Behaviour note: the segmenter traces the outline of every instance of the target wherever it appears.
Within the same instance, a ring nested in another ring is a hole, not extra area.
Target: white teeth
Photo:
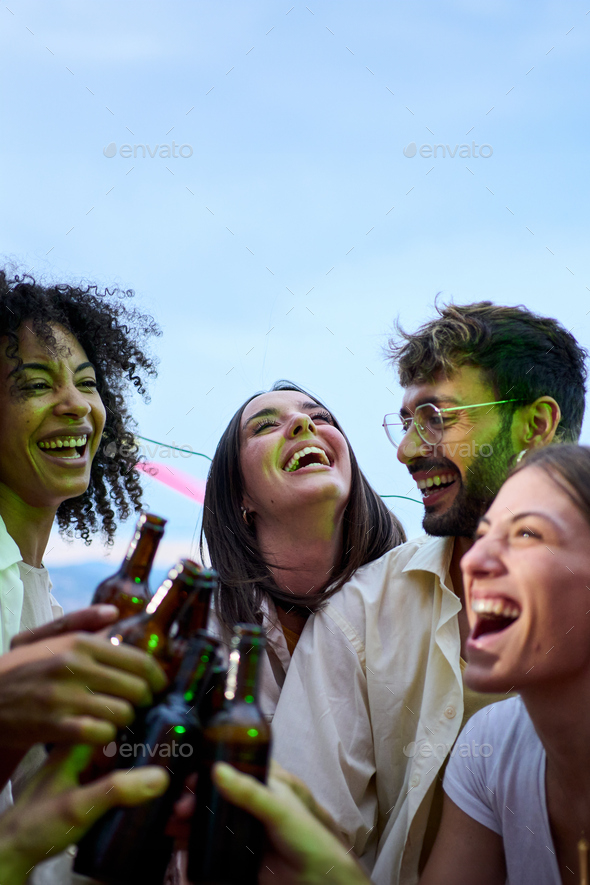
[[[294,472],[297,468],[300,459],[309,454],[316,454],[320,455],[321,463],[327,466],[330,464],[329,460],[324,450],[318,447],[310,446],[297,451],[291,458],[284,468],[285,472]]]
[[[434,486],[438,487],[442,485],[446,485],[452,482],[454,478],[452,474],[441,474],[433,477],[429,477],[426,479],[417,480],[417,485],[419,490],[423,490],[427,488],[431,488]]]
[[[494,598],[478,598],[472,600],[471,605],[473,612],[477,614],[499,616],[515,619],[519,617],[521,609],[505,600]]]
[[[69,437],[53,438],[49,440],[41,441],[37,445],[42,449],[56,449],[68,448],[73,449],[84,446],[87,442],[88,437],[85,434],[78,437]]]

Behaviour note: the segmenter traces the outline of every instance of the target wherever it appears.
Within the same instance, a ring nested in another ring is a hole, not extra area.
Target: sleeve
[[[360,641],[353,644],[325,610],[314,615],[304,629],[290,664],[273,723],[274,756],[282,766],[305,782],[318,802],[331,814],[357,855],[368,853],[373,847],[377,814],[377,800],[375,784],[375,762],[369,711],[366,674],[358,650],[363,648]]]
[[[489,720],[486,715],[490,708],[484,708],[474,715],[468,722],[460,734],[452,750],[444,778],[444,791],[449,797],[462,811],[481,824],[496,833],[502,836],[502,825],[497,815],[496,804],[499,787],[496,774],[498,759],[495,765],[490,765],[490,756],[497,744],[490,733]]]

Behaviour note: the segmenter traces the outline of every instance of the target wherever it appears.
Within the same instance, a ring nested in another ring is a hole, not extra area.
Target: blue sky
[[[2,257],[50,281],[90,281],[135,289],[139,304],[154,315],[165,332],[155,347],[162,364],[150,405],[136,404],[140,433],[212,454],[226,422],[247,395],[287,377],[322,397],[340,419],[371,482],[381,494],[416,494],[380,426],[384,412],[399,408],[399,387],[381,352],[396,316],[410,329],[431,315],[436,292],[459,303],[485,299],[528,307],[558,318],[590,347],[589,184],[587,172],[590,16],[583,3],[365,2],[192,2],[125,4],[11,0],[2,8],[3,224]],[[170,520],[165,557],[189,551],[200,512],[195,504],[149,482],[146,501]],[[64,547],[57,542],[47,564],[102,557],[101,545]],[[419,533],[422,508],[400,501],[396,509],[411,535]],[[205,477],[207,461],[193,457],[177,463],[197,477]],[[419,156],[436,144],[448,145],[453,156]],[[161,156],[174,140],[185,156]],[[488,146],[473,157],[473,144]],[[102,153],[114,143],[115,157]],[[120,529],[125,544],[130,528]]]

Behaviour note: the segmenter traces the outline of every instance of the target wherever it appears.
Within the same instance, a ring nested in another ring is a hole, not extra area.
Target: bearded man
[[[441,776],[450,751],[464,756],[490,753],[488,746],[453,745],[465,721],[495,698],[468,690],[463,684],[464,648],[468,633],[459,560],[472,544],[476,527],[519,455],[535,447],[578,440],[585,407],[586,352],[556,320],[539,316],[523,308],[482,303],[437,307],[437,316],[411,335],[400,331],[390,343],[390,358],[397,367],[404,394],[399,413],[385,415],[384,428],[423,496],[425,535],[394,549],[363,568],[308,621],[292,659],[273,723],[275,758],[302,779],[333,818],[376,885],[415,885],[438,829],[442,796]],[[489,630],[500,630],[510,623],[509,612],[489,611]]]

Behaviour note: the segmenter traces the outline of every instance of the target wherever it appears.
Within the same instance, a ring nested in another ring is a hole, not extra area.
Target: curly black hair
[[[29,274],[8,276],[5,270],[0,270],[0,338],[7,339],[5,354],[19,366],[23,363],[18,353],[20,328],[27,322],[37,337],[51,350],[57,348],[52,326],[58,323],[77,339],[95,368],[98,391],[106,410],[106,421],[101,444],[92,463],[89,487],[83,495],[64,501],[57,510],[57,522],[61,533],[82,538],[90,545],[92,533],[102,530],[107,544],[112,545],[116,529],[116,518],[124,520],[134,511],[141,511],[142,490],[137,472],[133,468],[139,459],[133,431],[135,426],[125,399],[132,385],[147,403],[146,379],[156,375],[156,360],[146,352],[147,340],[162,333],[153,318],[127,306],[123,301],[134,296],[133,290],[105,289],[103,293],[93,284],[82,288],[63,284],[42,286]]]

